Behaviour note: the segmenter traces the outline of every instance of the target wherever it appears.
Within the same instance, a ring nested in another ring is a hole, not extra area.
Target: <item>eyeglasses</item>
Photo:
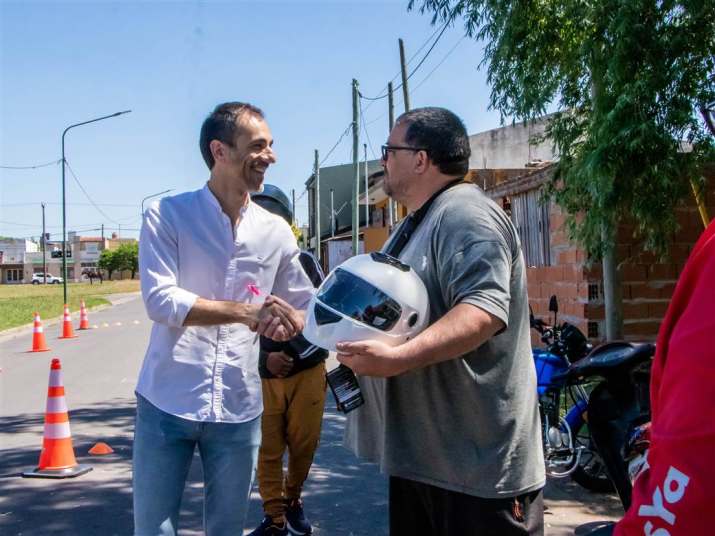
[[[425,148],[406,146],[399,146],[386,144],[381,146],[382,156],[382,161],[387,161],[389,152],[393,151],[402,150],[413,151],[411,152],[427,151],[427,149]]]

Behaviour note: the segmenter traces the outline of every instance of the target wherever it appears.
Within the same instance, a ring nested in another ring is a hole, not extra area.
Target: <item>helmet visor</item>
[[[346,316],[350,317],[382,331],[389,331],[398,321],[402,312],[401,306],[393,299],[376,287],[351,273],[338,268],[327,279],[317,297],[322,303]]]

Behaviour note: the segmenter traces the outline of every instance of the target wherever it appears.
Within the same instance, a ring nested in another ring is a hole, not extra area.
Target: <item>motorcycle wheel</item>
[[[594,492],[603,493],[613,492],[615,489],[612,482],[609,477],[600,456],[594,446],[587,428],[582,425],[577,429],[573,431],[576,443],[587,447],[582,451],[579,465],[571,475],[572,479],[584,488]]]

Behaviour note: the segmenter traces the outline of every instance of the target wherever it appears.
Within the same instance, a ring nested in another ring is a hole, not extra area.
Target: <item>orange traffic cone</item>
[[[92,455],[108,455],[114,453],[114,450],[107,444],[103,442],[97,442],[88,452]]]
[[[32,471],[24,472],[22,477],[57,478],[65,478],[76,477],[91,471],[91,466],[78,464],[75,457],[71,437],[68,412],[62,378],[60,359],[53,359],[51,365],[45,418],[43,444],[37,468]]]
[[[80,321],[79,330],[87,330],[91,328],[89,323],[88,316],[85,303],[82,299],[80,309]]]
[[[78,337],[74,333],[69,308],[66,303],[64,306],[64,313],[62,326],[62,335],[58,338],[63,339],[74,338]]]
[[[42,324],[39,313],[36,312],[34,316],[33,336],[32,347],[31,352],[43,352],[51,350],[47,346],[44,334],[44,330]]]

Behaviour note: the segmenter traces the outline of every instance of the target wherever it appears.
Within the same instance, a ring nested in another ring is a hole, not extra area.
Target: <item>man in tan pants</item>
[[[301,494],[303,485],[308,475],[319,440],[326,392],[325,362],[328,352],[312,345],[300,336],[282,344],[262,337],[259,370],[262,380],[264,413],[262,419],[262,440],[259,452],[257,477],[265,515],[261,524],[252,532],[250,536],[285,535],[304,535],[312,533],[312,526],[304,515]],[[267,210],[283,217],[290,223],[291,219],[290,204],[287,197],[279,188],[265,184],[263,192],[252,194],[252,200]],[[324,277],[322,271],[312,255],[302,251],[299,260],[314,285],[318,286]],[[288,473],[284,475],[282,458],[288,449]]]

